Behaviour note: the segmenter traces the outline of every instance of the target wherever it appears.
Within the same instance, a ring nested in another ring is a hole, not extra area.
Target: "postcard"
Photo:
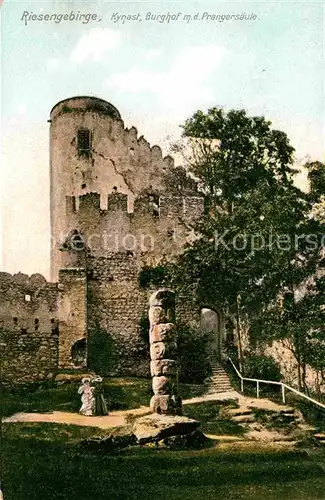
[[[98,499],[303,498],[323,498],[325,380],[324,279],[325,213],[324,2],[294,1],[130,0],[3,0],[1,4],[1,96],[0,313],[1,449],[0,492],[5,500],[36,499]]]

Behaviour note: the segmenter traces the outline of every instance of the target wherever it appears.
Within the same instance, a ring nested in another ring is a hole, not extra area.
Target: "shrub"
[[[210,374],[210,364],[208,359],[207,348],[209,338],[207,334],[203,334],[184,324],[176,324],[177,330],[178,359],[180,366],[180,379],[185,382],[194,383],[202,383],[206,377]]]
[[[237,364],[238,358],[238,347],[234,345],[226,345],[225,348],[225,352],[232,360],[235,364]]]
[[[105,375],[109,374],[116,364],[116,360],[117,352],[116,354],[115,344],[114,340],[110,334],[104,330],[99,328],[89,335],[88,346],[88,367],[95,372],[100,375]]]
[[[139,286],[144,289],[150,286],[162,286],[165,282],[167,278],[167,268],[163,265],[158,265],[155,267],[144,266],[141,270],[139,274]]]
[[[263,379],[267,380],[280,381],[282,377],[279,366],[273,357],[262,355],[250,355],[244,359],[243,367],[245,376],[249,378]]]

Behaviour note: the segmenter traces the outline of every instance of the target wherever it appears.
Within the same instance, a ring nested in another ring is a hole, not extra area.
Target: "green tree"
[[[283,267],[293,267],[291,263],[296,253],[294,242],[296,230],[301,228],[308,202],[302,192],[294,187],[293,181],[296,171],[292,168],[294,151],[285,133],[272,129],[270,122],[261,117],[249,117],[244,110],[226,112],[219,108],[212,108],[206,113],[199,111],[186,121],[183,127],[183,143],[173,148],[183,153],[188,170],[197,180],[201,190],[205,193],[208,207],[205,216],[197,228],[200,238],[187,248],[174,269],[176,283],[182,278],[182,287],[194,287],[199,301],[214,303],[236,317],[240,358],[242,354],[240,338],[242,329],[247,327],[248,315],[264,307],[277,293],[283,280]],[[283,250],[276,240],[278,235],[289,235],[289,249]],[[293,283],[299,281],[303,273],[300,265],[292,276]]]
[[[308,173],[308,179],[310,183],[310,196],[313,201],[319,201],[321,197],[325,195],[325,164],[318,161],[310,162],[305,164],[305,168],[307,169]]]
[[[298,377],[298,388],[308,390],[306,379],[306,367],[310,366],[318,373],[324,382],[325,376],[325,360],[324,356],[325,338],[324,316],[325,312],[324,294],[325,288],[325,277],[315,275],[308,283],[300,286],[295,295],[288,289],[261,314],[252,319],[250,331],[252,340],[259,344],[273,340],[283,341],[297,361]]]
[[[292,168],[294,150],[285,133],[271,128],[271,123],[262,117],[249,117],[244,110],[232,110],[227,112],[221,108],[213,107],[206,113],[198,111],[190,118],[186,120],[183,126],[183,142],[175,145],[172,150],[181,152],[186,160],[189,172],[197,179],[201,189],[223,208],[232,211],[232,205],[247,192],[258,187],[261,180],[269,184],[270,189],[279,184],[292,185],[292,176],[294,172]]]
[[[274,330],[276,316],[267,313],[284,289],[291,295],[304,279],[316,271],[318,259],[318,241],[309,242],[307,236],[311,234],[318,237],[321,233],[318,221],[308,218],[311,202],[308,196],[294,186],[293,149],[285,133],[272,129],[271,124],[262,117],[249,117],[244,110],[226,112],[219,108],[212,108],[206,113],[199,111],[186,121],[183,127],[183,143],[176,145],[174,149],[183,153],[189,171],[197,180],[208,201],[206,214],[196,228],[199,238],[187,247],[172,271],[176,285],[189,290],[194,288],[197,300],[202,303],[214,303],[236,318],[240,359],[243,355],[241,344],[242,330],[246,331],[256,318],[260,320],[265,314],[270,324],[270,331]],[[298,358],[302,359],[299,350],[299,342],[296,342]]]

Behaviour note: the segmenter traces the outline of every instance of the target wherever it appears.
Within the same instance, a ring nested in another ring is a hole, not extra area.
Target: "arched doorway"
[[[215,311],[211,309],[207,308],[202,308],[201,313],[200,328],[203,334],[204,333],[210,334],[211,341],[210,346],[211,353],[215,355],[220,360],[221,347],[220,330],[220,318],[219,314]]]

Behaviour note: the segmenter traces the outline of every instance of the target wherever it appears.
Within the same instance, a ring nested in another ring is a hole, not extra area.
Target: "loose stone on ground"
[[[158,441],[172,436],[189,434],[198,429],[199,425],[200,425],[198,421],[182,416],[162,415],[154,414],[137,419],[134,425],[133,431],[140,445],[149,442]]]

